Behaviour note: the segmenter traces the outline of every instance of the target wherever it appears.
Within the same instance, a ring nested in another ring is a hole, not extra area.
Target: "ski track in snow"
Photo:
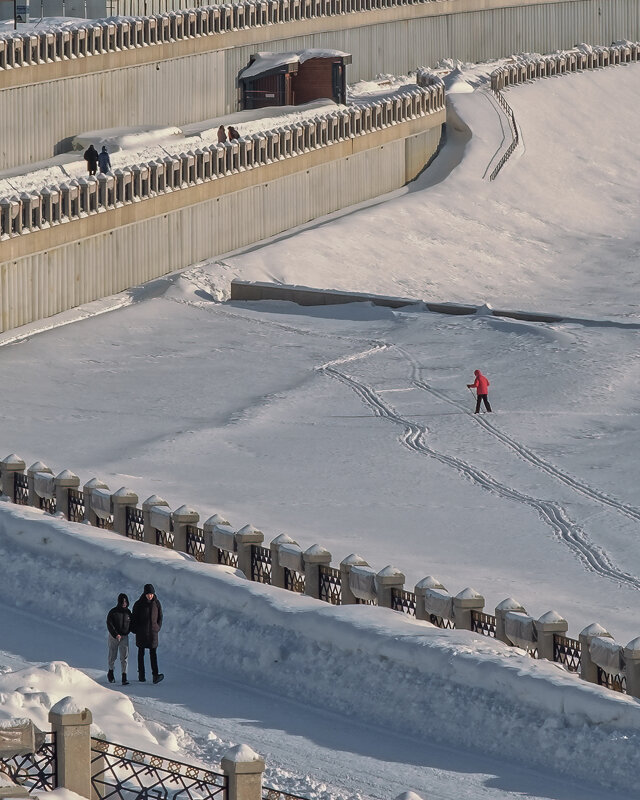
[[[617,583],[635,589],[640,589],[640,579],[618,568],[603,549],[593,543],[584,531],[572,521],[564,509],[555,502],[539,499],[523,493],[500,482],[484,471],[456,457],[441,453],[428,446],[425,441],[427,429],[403,417],[385,403],[374,389],[330,365],[323,365],[319,369],[349,387],[374,414],[404,428],[400,441],[407,448],[419,454],[433,458],[450,467],[480,487],[501,497],[527,505],[535,509],[544,522],[550,526],[557,537],[566,544],[589,570]],[[519,446],[514,441],[514,448]]]

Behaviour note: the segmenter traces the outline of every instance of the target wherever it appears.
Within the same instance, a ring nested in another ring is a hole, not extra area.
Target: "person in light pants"
[[[119,654],[122,671],[122,685],[128,685],[127,672],[128,664],[129,642],[128,634],[130,630],[131,614],[129,607],[129,600],[127,594],[121,593],[118,597],[117,606],[111,609],[107,616],[108,640],[108,669],[107,678],[110,683],[115,682],[114,669],[116,659]]]

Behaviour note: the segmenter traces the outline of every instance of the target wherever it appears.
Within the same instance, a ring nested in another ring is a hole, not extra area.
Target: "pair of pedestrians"
[[[109,611],[107,617],[108,641],[108,670],[107,677],[110,683],[115,682],[114,667],[119,654],[122,671],[122,685],[130,684],[127,678],[129,647],[129,633],[135,634],[138,653],[138,681],[146,682],[145,663],[145,650],[149,650],[150,662],[154,685],[163,680],[164,675],[159,672],[157,659],[158,635],[162,626],[163,616],[162,607],[156,595],[154,586],[146,583],[142,594],[134,604],[132,612],[129,608],[129,600],[127,594],[119,593],[117,605]]]

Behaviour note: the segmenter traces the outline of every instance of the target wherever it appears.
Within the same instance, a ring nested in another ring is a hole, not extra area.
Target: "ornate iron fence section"
[[[507,149],[490,175],[490,181],[496,180],[495,179],[504,165],[518,146],[519,142],[519,132],[513,111],[499,90],[493,90],[493,94],[503,109],[508,119],[512,137],[512,141]]]
[[[472,630],[482,635],[495,638],[496,632],[496,617],[482,612],[471,610]]]
[[[342,601],[341,575],[339,569],[326,565],[319,565],[320,599],[334,605],[340,605]]]
[[[285,567],[284,569],[285,587],[288,590],[303,594],[305,591],[305,578],[304,574]]]
[[[252,581],[258,582],[266,584],[271,584],[271,553],[270,549],[255,544],[251,546],[251,577]]]
[[[366,605],[377,606],[377,601],[375,600],[368,600],[357,598],[356,599],[356,604],[361,605]]]
[[[92,739],[92,788],[101,800],[193,800],[226,800],[228,782],[225,775],[102,740]]]
[[[262,800],[307,800],[307,799],[284,791],[282,790],[263,786],[262,791]]]
[[[217,550],[218,558],[218,563],[226,566],[238,568],[238,558],[237,553],[218,548]]]
[[[49,498],[43,497],[39,497],[40,504],[39,502],[40,509],[51,515],[55,515],[57,511],[57,505],[55,497]]]
[[[598,684],[616,692],[623,693],[627,693],[627,682],[625,674],[615,674],[606,672],[604,669],[598,666],[597,676],[598,678]]]
[[[25,505],[29,505],[28,477],[25,473],[14,473],[14,496],[16,504]]]
[[[554,662],[561,663],[569,672],[579,672],[581,664],[581,649],[579,640],[574,639],[557,634],[554,634]]]
[[[127,506],[126,509],[126,533],[127,537],[138,541],[144,541],[144,518],[142,509],[138,509],[137,507]]]
[[[51,791],[57,788],[55,733],[45,733],[43,743],[35,753],[20,755],[0,760],[0,773],[4,773],[16,783],[25,787],[32,791]]]
[[[439,628],[444,629],[454,629],[455,625],[453,620],[432,614],[429,614],[429,621],[434,625]]]
[[[96,527],[106,530],[113,530],[114,522],[113,515],[110,515],[107,517],[96,516]]]
[[[174,533],[171,531],[163,531],[156,528],[155,531],[156,544],[159,546],[168,548],[173,550],[174,546]]]
[[[392,609],[404,613],[414,616],[416,616],[416,597],[415,593],[403,590],[392,588]]]
[[[84,492],[76,489],[70,488],[68,492],[68,520],[75,522],[84,522],[85,510]]]
[[[198,562],[204,562],[205,556],[205,538],[203,528],[195,526],[187,526],[186,537],[186,545],[187,553],[193,556]]]

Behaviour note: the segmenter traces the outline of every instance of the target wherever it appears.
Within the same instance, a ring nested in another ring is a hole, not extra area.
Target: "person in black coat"
[[[99,155],[92,143],[84,153],[84,158],[87,162],[88,171],[89,175],[95,175],[97,170]]]
[[[122,671],[122,685],[128,685],[127,670],[129,647],[128,635],[130,630],[131,611],[129,609],[129,600],[127,594],[121,593],[118,597],[117,605],[108,612],[106,623],[108,631],[108,671],[107,676],[110,683],[115,682],[114,671],[115,662],[119,652]]]
[[[138,649],[138,671],[139,681],[143,682],[146,680],[145,673],[145,650],[148,649],[150,654],[150,661],[154,684],[163,680],[164,676],[158,669],[156,650],[158,646],[158,634],[162,626],[163,614],[161,605],[155,593],[154,585],[146,584],[143,592],[139,599],[134,603],[131,622],[131,630],[136,636],[136,645]]]

